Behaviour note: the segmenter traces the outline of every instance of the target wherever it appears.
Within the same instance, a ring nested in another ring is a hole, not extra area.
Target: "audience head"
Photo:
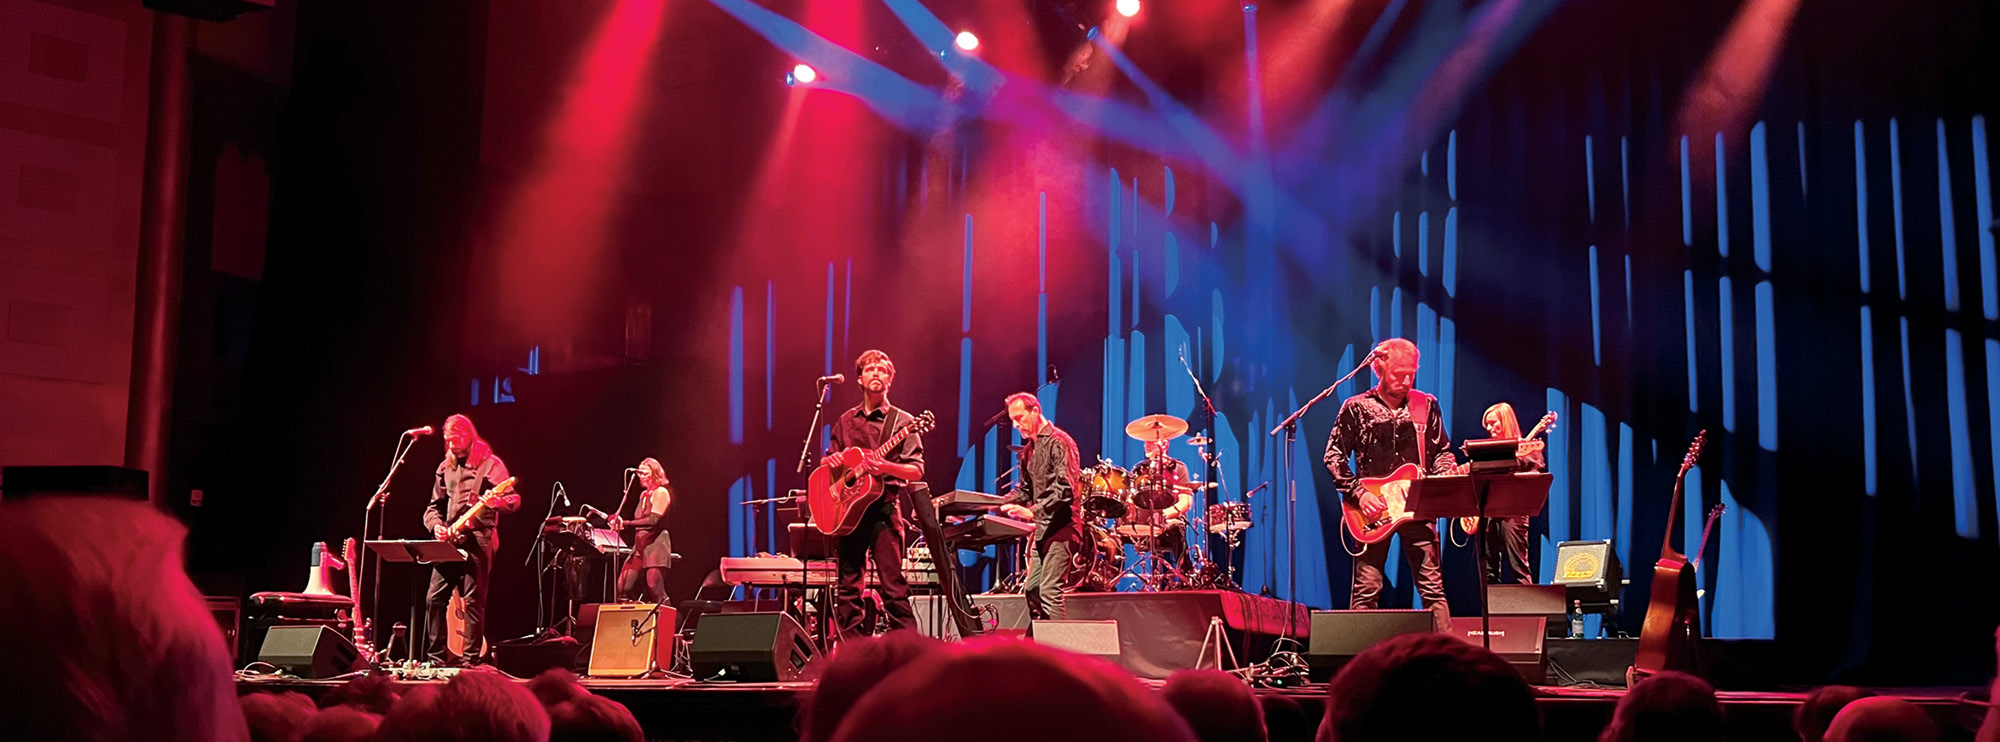
[[[284,692],[274,693],[258,692],[241,696],[240,702],[252,742],[294,742],[306,724],[318,711],[311,699],[299,692]]]
[[[1705,742],[1722,739],[1725,733],[1723,713],[1712,686],[1700,678],[1680,672],[1667,671],[1652,675],[1633,685],[1617,705],[1612,722],[1600,735],[1599,742]]]
[[[1228,673],[1215,670],[1188,670],[1174,674],[1161,690],[1161,698],[1186,721],[1197,740],[1204,742],[1264,741],[1268,739],[1262,707],[1244,681]]]
[[[552,668],[531,679],[527,685],[530,692],[546,707],[553,707],[561,703],[591,696],[590,692],[582,686],[579,677],[569,670],[561,668]]]
[[[378,719],[390,712],[404,688],[388,674],[370,674],[357,677],[334,689],[321,699],[322,708],[349,706],[371,713]]]
[[[1002,639],[983,639],[966,642],[959,651],[934,653],[887,677],[853,707],[832,738],[838,742],[917,742],[935,739],[941,729],[949,729],[956,742],[982,742],[1030,738],[1052,742],[1096,742],[1107,739],[1141,739],[1173,742],[1193,740],[1187,726],[1154,694],[1121,669],[1102,661],[1022,641]],[[967,709],[983,710],[980,722],[967,724]]]
[[[845,716],[866,693],[891,674],[921,658],[945,650],[944,642],[909,630],[899,630],[877,637],[862,637],[841,642],[828,661],[815,666],[819,674],[814,690],[804,698],[799,720],[801,742],[824,742],[831,738]]]
[[[496,674],[483,672],[462,672],[442,687],[423,686],[406,693],[382,721],[376,739],[380,742],[542,742],[549,738],[550,720],[544,708],[527,689]]]
[[[214,618],[183,569],[184,526],[145,503],[101,498],[43,497],[0,505],[0,618],[0,636],[34,638],[10,643],[0,659],[0,728],[23,739],[108,740],[246,740],[248,733],[234,683],[227,647]]]
[[[1825,734],[1826,742],[1936,742],[1940,734],[1938,726],[1923,710],[1907,700],[1889,697],[1870,697],[1852,701],[1835,715]]]
[[[1520,674],[1495,654],[1479,646],[1437,632],[1401,635],[1365,650],[1345,666],[1329,683],[1327,709],[1317,737],[1322,742],[1365,742],[1406,738],[1415,720],[1422,720],[1424,732],[1437,739],[1534,740],[1539,737],[1539,718],[1532,691]]]
[[[644,734],[634,715],[622,704],[600,696],[588,694],[553,706],[548,709],[551,723],[550,742],[644,742]]]
[[[1837,713],[1849,703],[1874,695],[1866,691],[1852,686],[1834,685],[1815,689],[1794,712],[1794,728],[1803,742],[1821,742],[1824,738],[1828,727]]]
[[[1261,705],[1268,738],[1272,742],[1309,742],[1314,739],[1317,726],[1298,701],[1284,695],[1268,694],[1257,697]]]
[[[367,742],[373,739],[381,720],[380,716],[353,706],[334,706],[319,712],[304,725],[302,732],[298,738],[299,742]]]

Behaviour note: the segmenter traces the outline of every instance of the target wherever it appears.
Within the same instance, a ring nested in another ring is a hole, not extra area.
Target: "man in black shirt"
[[[1379,384],[1344,401],[1323,458],[1342,497],[1371,519],[1379,517],[1388,509],[1382,498],[1361,488],[1360,478],[1385,476],[1409,462],[1431,473],[1449,473],[1454,465],[1442,416],[1430,395],[1412,388],[1419,358],[1417,347],[1406,339],[1394,338],[1379,343],[1372,354],[1372,367]],[[1442,626],[1450,615],[1443,584],[1436,526],[1430,521],[1410,520],[1397,528],[1404,554],[1414,573],[1417,590],[1426,608],[1432,610]],[[1378,607],[1389,543],[1385,541],[1364,545],[1353,566],[1350,609],[1371,610]]]
[[[869,504],[852,532],[838,539],[838,580],[834,618],[841,635],[864,634],[861,594],[868,560],[872,557],[880,583],[877,590],[891,629],[914,628],[916,624],[902,567],[905,544],[902,500],[910,484],[920,482],[925,472],[923,446],[919,435],[908,435],[893,449],[879,456],[874,450],[914,417],[890,404],[888,396],[896,371],[892,359],[880,350],[866,350],[855,360],[856,376],[863,393],[862,403],[844,412],[832,422],[830,456],[851,447],[866,450],[859,471],[881,477],[884,487],[878,501]]]
[[[1043,416],[1039,401],[1032,393],[1022,392],[1006,397],[1006,412],[1025,444],[1020,454],[1019,469],[1022,485],[1001,508],[1001,514],[1012,518],[1035,521],[1035,529],[1029,539],[1031,557],[1023,588],[1032,619],[1061,619],[1065,617],[1064,597],[1071,587],[1066,577],[1076,557],[1091,558],[1081,551],[1082,536],[1076,495],[1081,466],[1075,441]]]
[[[521,503],[519,494],[508,493],[496,498],[485,493],[487,486],[510,479],[507,467],[478,433],[470,420],[465,415],[454,415],[446,420],[443,436],[447,449],[437,470],[432,499],[424,512],[424,522],[434,537],[443,540],[450,536],[450,527],[478,501],[489,500],[489,507],[473,519],[469,536],[458,545],[467,554],[467,561],[435,564],[426,600],[425,651],[430,660],[451,665],[461,660],[450,654],[446,632],[446,611],[454,589],[462,596],[466,615],[463,629],[466,651],[474,662],[482,654],[484,614],[492,559],[498,548],[497,525],[500,513],[518,510]]]

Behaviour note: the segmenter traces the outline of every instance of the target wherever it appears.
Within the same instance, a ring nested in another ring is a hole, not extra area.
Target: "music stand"
[[[1482,643],[1490,651],[1490,622],[1486,554],[1483,544],[1491,518],[1531,517],[1540,513],[1545,506],[1552,475],[1547,473],[1507,473],[1485,474],[1476,472],[1472,475],[1431,477],[1413,482],[1407,493],[1405,506],[1418,521],[1445,518],[1479,517],[1482,527],[1474,536],[1481,595]]]
[[[413,539],[409,540],[374,540],[364,542],[368,549],[374,552],[381,561],[425,565],[467,561],[466,555],[455,546],[447,542],[434,539]],[[411,615],[410,625],[414,628],[417,624],[415,619],[418,605],[424,600],[423,587],[426,576],[419,570],[413,580]],[[412,636],[406,639],[407,660],[416,660],[414,643],[416,639],[414,630]]]

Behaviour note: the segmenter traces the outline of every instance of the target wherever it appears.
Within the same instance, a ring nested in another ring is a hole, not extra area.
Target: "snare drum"
[[[1219,534],[1240,532],[1252,528],[1248,504],[1243,502],[1231,502],[1211,505],[1205,510],[1205,518],[1209,532]]]

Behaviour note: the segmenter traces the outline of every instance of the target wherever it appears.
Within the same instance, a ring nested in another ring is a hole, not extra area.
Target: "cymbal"
[[[1176,438],[1185,433],[1188,428],[1186,421],[1180,418],[1164,414],[1155,414],[1136,419],[1124,427],[1128,437],[1147,442],[1154,442]]]
[[[1193,436],[1188,439],[1187,443],[1194,446],[1204,446],[1209,445],[1214,442],[1212,438],[1205,436]]]

